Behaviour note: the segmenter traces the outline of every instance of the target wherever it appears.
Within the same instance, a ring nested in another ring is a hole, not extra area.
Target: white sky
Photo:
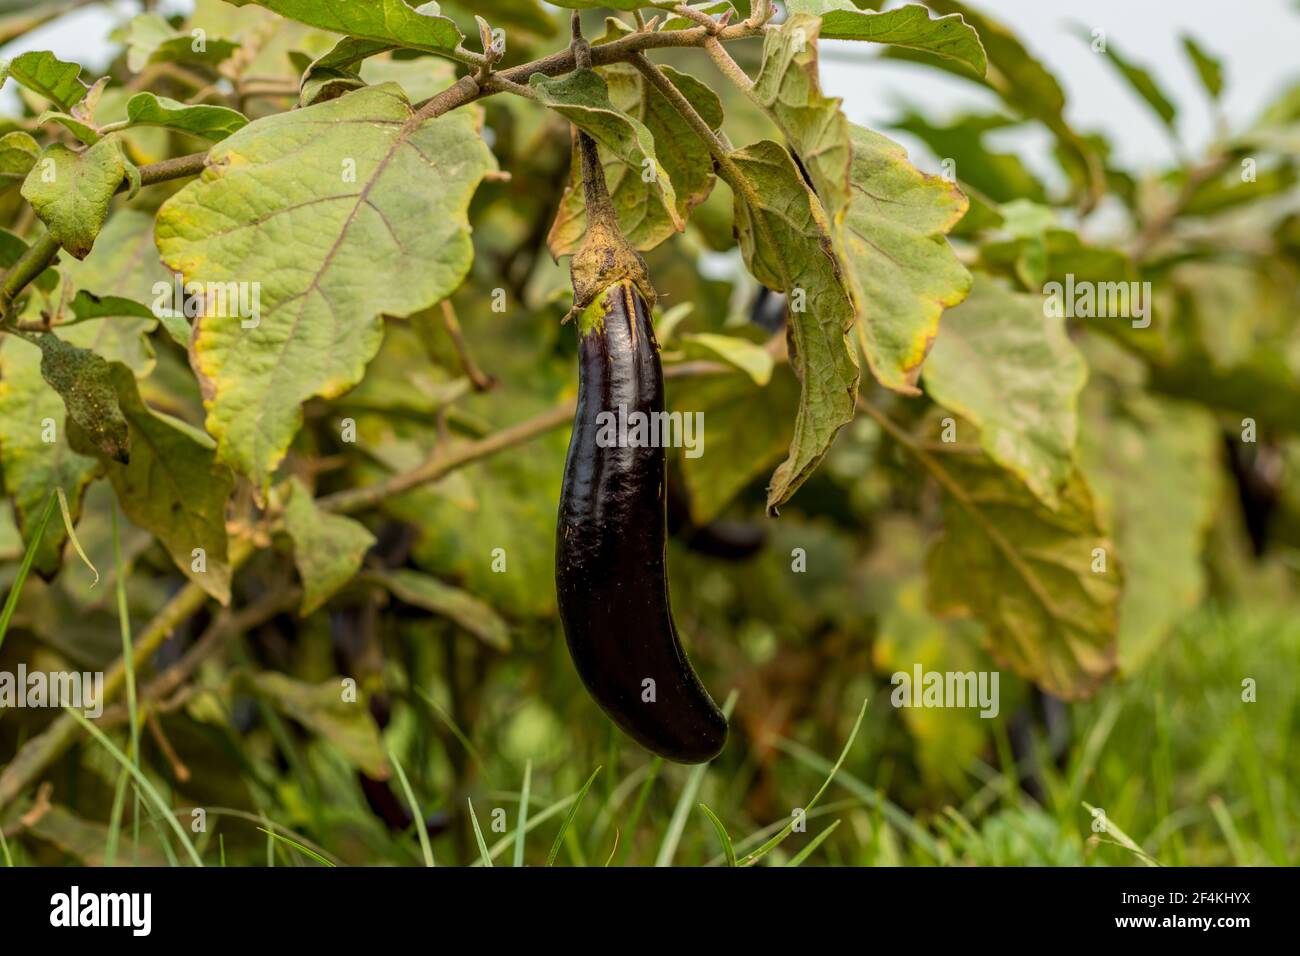
[[[1172,160],[1171,146],[1157,119],[1125,86],[1113,69],[1072,32],[1072,25],[1105,29],[1108,41],[1130,60],[1149,68],[1179,109],[1178,126],[1181,141],[1193,154],[1206,144],[1214,127],[1209,104],[1181,49],[1180,34],[1190,32],[1206,50],[1222,59],[1225,71],[1224,109],[1231,126],[1237,129],[1252,119],[1280,91],[1300,78],[1300,0],[1028,0],[976,0],[976,7],[1009,25],[1062,84],[1068,98],[1068,118],[1080,130],[1100,129],[1111,140],[1121,166],[1152,169]],[[883,130],[905,102],[933,118],[997,108],[993,96],[961,80],[921,67],[877,59],[872,44],[837,42],[823,44],[823,85],[829,94],[843,97],[851,120]],[[7,57],[27,49],[45,48],[94,68],[104,60],[105,36],[114,24],[139,9],[134,0],[116,0],[117,17],[97,9],[81,12],[11,43],[1,52]],[[1024,152],[1036,169],[1047,169],[1045,135],[1012,131],[992,143]],[[924,166],[934,163],[921,146],[905,134],[891,133],[904,142]],[[184,0],[168,0],[163,10],[184,10],[190,5]],[[0,109],[14,93],[8,88],[0,96]]]

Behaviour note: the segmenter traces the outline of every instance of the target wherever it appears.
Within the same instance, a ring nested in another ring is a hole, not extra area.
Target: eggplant
[[[707,762],[721,751],[727,739],[727,721],[695,673],[681,645],[670,609],[666,562],[666,492],[664,448],[612,443],[602,413],[652,416],[664,410],[663,374],[648,305],[636,282],[624,276],[594,295],[576,317],[579,345],[579,395],[565,469],[557,524],[556,583],[559,609],[571,657],[590,695],[622,730],[647,749],[675,762]]]

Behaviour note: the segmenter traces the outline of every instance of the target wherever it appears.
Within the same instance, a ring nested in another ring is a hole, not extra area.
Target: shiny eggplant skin
[[[631,283],[620,280],[600,294],[578,319],[580,378],[576,415],[566,463],[557,525],[556,580],[559,609],[572,659],[590,694],[619,727],[648,750],[681,763],[703,763],[721,752],[727,737],[727,721],[694,672],[679,641],[670,610],[666,564],[665,453],[663,447],[603,447],[597,440],[602,411],[618,415],[620,406],[649,415],[664,410],[663,375],[648,306]],[[654,681],[654,701],[643,700],[647,679]]]

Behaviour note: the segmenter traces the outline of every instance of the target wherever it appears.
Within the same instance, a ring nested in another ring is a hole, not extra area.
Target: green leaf
[[[979,281],[967,302],[950,311],[944,321],[944,328],[925,366],[925,389],[937,403],[973,423],[979,430],[980,445],[991,458],[1021,479],[1051,509],[1059,505],[1058,489],[1067,482],[1074,469],[1074,450],[1078,433],[1078,397],[1088,376],[1084,360],[1069,338],[1062,316],[1045,316],[1043,296],[1012,292],[992,280]]]
[[[248,124],[248,120],[242,113],[226,107],[207,104],[189,105],[148,92],[135,94],[127,103],[128,119],[132,126],[158,126],[216,141],[223,140]]]
[[[1001,203],[1022,199],[1040,203],[1048,202],[1046,191],[1035,175],[1017,154],[997,151],[986,139],[987,134],[1023,125],[1023,121],[999,114],[965,114],[944,122],[937,122],[914,111],[908,111],[890,126],[912,134],[924,142],[932,154],[952,161],[956,177],[963,186],[969,186],[983,194],[985,199]]]
[[[704,803],[699,803],[698,807],[705,815],[714,828],[721,844],[728,867],[737,867],[737,860],[731,839],[721,819]]]
[[[401,602],[447,618],[492,648],[504,652],[510,650],[511,644],[508,625],[491,607],[468,593],[444,583],[436,578],[413,570],[398,569],[393,571],[377,572],[367,575],[367,579],[379,583]]]
[[[546,862],[547,867],[553,866],[563,842],[565,835],[568,831],[591,785],[601,770],[602,766],[597,766],[573,800],[559,829],[548,854]]]
[[[362,39],[389,42],[396,46],[434,51],[452,51],[459,45],[463,36],[452,19],[419,12],[403,0],[370,0],[364,3],[353,0],[229,0],[234,6],[244,6],[253,3],[293,20],[318,28]]]
[[[40,374],[40,353],[38,347],[12,336],[5,336],[0,352],[0,466],[3,470],[5,491],[14,501],[15,515],[25,543],[31,542],[47,499],[56,486],[65,490],[74,520],[80,512],[82,494],[98,468],[97,460],[77,453],[69,446],[64,427],[65,409],[61,397],[49,387]],[[38,574],[48,578],[58,569],[66,533],[62,522],[50,522],[35,553],[34,567]]]
[[[1223,88],[1223,73],[1221,61],[1203,49],[1190,34],[1182,34],[1181,41],[1184,51],[1192,62],[1202,84],[1212,100],[1218,101]]]
[[[855,315],[852,297],[834,255],[828,223],[818,198],[809,190],[788,152],[776,142],[762,141],[728,154],[747,184],[735,197],[736,228],[743,255],[752,274],[768,287],[792,296],[788,332],[791,348],[791,365],[801,382],[801,396],[788,458],[774,472],[768,491],[768,506],[771,511],[789,499],[822,459],[839,429],[853,418],[859,378],[858,360],[846,337]]]
[[[649,250],[674,234],[695,208],[707,198],[715,183],[709,150],[672,105],[634,68],[622,63],[604,68],[600,73],[607,79],[610,99],[615,108],[643,123],[655,143],[658,157],[674,188],[676,221],[662,204],[657,184],[643,180],[641,167],[629,164],[605,146],[598,146],[611,196],[622,230],[638,249]],[[580,163],[575,162],[548,240],[553,256],[572,254],[580,245],[586,224],[584,196],[580,180]],[[713,130],[722,124],[723,112],[718,96],[702,81],[664,65],[662,70]]]
[[[359,381],[382,339],[381,314],[408,315],[446,298],[467,274],[473,253],[466,211],[479,182],[496,165],[468,109],[421,121],[398,86],[384,83],[329,102],[257,120],[212,148],[204,174],[169,199],[159,212],[156,234],[164,262],[194,283],[256,282],[261,310],[247,328],[239,315],[201,315],[194,333],[192,363],[207,387],[208,431],[217,438],[221,458],[249,477],[263,494],[301,422],[301,403],[314,396],[335,397]],[[249,250],[259,249],[259,269],[250,273]]]
[[[683,350],[688,357],[719,360],[743,372],[758,386],[766,386],[771,379],[774,365],[772,354],[762,346],[748,340],[735,336],[710,333],[693,333],[681,335],[680,342]]]
[[[284,512],[285,528],[293,543],[294,559],[303,583],[303,596],[299,613],[305,617],[320,607],[357,574],[367,551],[375,544],[375,538],[366,527],[350,517],[322,512],[316,505],[309,489],[296,477],[291,480],[288,502]]]
[[[1018,479],[985,457],[950,453],[934,465],[946,492],[944,531],[927,556],[930,607],[938,614],[976,617],[987,629],[986,640],[993,657],[1053,695],[1073,700],[1090,695],[1115,670],[1119,603],[1123,579],[1113,544],[1102,531],[1089,488],[1078,469],[1071,473],[1055,511],[1050,510]],[[1099,552],[1104,557],[1105,571],[1096,570]]]
[[[37,126],[43,126],[47,123],[54,122],[63,126],[84,144],[93,145],[101,139],[98,129],[92,125],[71,115],[53,110],[46,110],[37,120]]]
[[[130,429],[131,458],[127,465],[101,459],[125,514],[134,524],[158,537],[180,570],[222,604],[230,602],[230,572],[224,508],[235,484],[229,470],[216,461],[213,444],[206,435],[179,420],[153,411],[143,404],[130,368],[114,362],[110,373],[118,401]],[[73,448],[82,453],[91,451],[86,436],[70,423],[68,437]],[[202,549],[201,563],[195,549]]]
[[[551,37],[557,33],[559,26],[553,13],[542,0],[494,0],[489,8],[469,0],[453,0],[442,5],[471,14],[478,12],[485,14],[493,27],[505,28],[510,31],[519,30],[540,37]]]
[[[924,6],[912,4],[884,12],[861,11],[849,0],[791,0],[786,4],[791,14],[807,13],[821,16],[821,36],[826,39],[863,40],[916,49],[959,62],[982,76],[986,72],[987,62],[985,51],[978,34],[957,12],[933,20]]]
[[[1135,64],[1120,54],[1107,39],[1104,44],[1104,55],[1134,92],[1138,94],[1157,115],[1166,127],[1173,130],[1176,108],[1147,69]],[[1096,43],[1089,28],[1080,26],[1076,32],[1085,43],[1092,44]]]
[[[82,429],[98,453],[120,463],[127,463],[131,457],[127,422],[119,406],[114,386],[110,378],[110,364],[96,353],[69,345],[50,333],[44,333],[36,340],[42,352],[40,367],[42,377],[63,399],[68,417]]]
[[[383,780],[389,777],[388,761],[377,728],[361,695],[350,701],[344,699],[342,681],[337,679],[313,685],[298,681],[274,671],[263,671],[248,676],[249,683],[275,707],[335,747],[348,762],[371,778]]]
[[[78,323],[102,318],[126,316],[153,320],[154,316],[148,307],[136,301],[116,296],[98,296],[83,289],[78,291],[68,307]]]
[[[655,138],[644,122],[618,108],[610,99],[609,85],[592,69],[580,69],[554,80],[539,73],[531,76],[530,83],[540,102],[550,107],[587,133],[614,158],[628,168],[619,179],[630,176],[643,180],[650,177],[643,194],[657,207],[652,215],[665,214],[673,232],[680,232],[684,227],[671,177],[656,154]]]
[[[669,396],[673,410],[688,414],[702,411],[706,425],[705,453],[696,458],[680,457],[683,479],[687,488],[692,518],[698,526],[714,520],[741,491],[768,469],[779,462],[791,443],[793,411],[799,406],[799,383],[787,369],[777,368],[769,385],[757,388],[750,379],[740,375],[704,376],[670,381]]]
[[[88,255],[107,216],[111,200],[125,173],[123,156],[119,144],[111,140],[104,140],[77,153],[59,142],[47,146],[24,182],[21,192],[58,243],[78,260]]]
[[[177,31],[160,14],[144,13],[133,18],[127,26],[127,68],[133,73],[139,73],[149,64],[163,62],[181,62],[200,63],[214,67],[229,59],[240,45],[224,39],[195,36]]]
[[[1221,442],[1213,415],[1195,406],[1139,395],[1109,404],[1094,403],[1089,427],[1083,431],[1082,455],[1087,473],[1113,523],[1115,539],[1123,556],[1126,584],[1119,610],[1119,662],[1122,673],[1135,674],[1168,636],[1179,619],[1201,602],[1207,582],[1201,555],[1209,527],[1216,516],[1222,480],[1217,463]]]
[[[170,295],[173,285],[172,278],[160,263],[153,239],[153,215],[138,210],[123,208],[113,213],[101,231],[94,250],[83,262],[69,261],[63,266],[66,277],[79,290],[70,306],[79,324],[60,328],[59,334],[67,342],[93,351],[109,360],[125,363],[139,376],[147,374],[154,366],[153,352],[148,337],[158,322],[140,302],[157,303],[160,289]],[[104,318],[89,318],[102,312]]]
[[[728,0],[713,0],[713,2],[702,2],[687,5],[698,12],[706,14],[715,19],[730,10],[732,15],[732,22],[736,22],[736,7]],[[666,31],[688,29],[699,25],[697,21],[683,16],[668,16],[659,29]]]
[[[80,80],[81,67],[75,63],[62,61],[49,51],[32,51],[15,56],[8,64],[8,75],[20,84],[50,102],[62,112],[71,113],[74,106],[84,98],[89,87]]]
[[[39,157],[40,147],[36,140],[29,134],[23,131],[12,131],[0,137],[0,193],[22,183]]]

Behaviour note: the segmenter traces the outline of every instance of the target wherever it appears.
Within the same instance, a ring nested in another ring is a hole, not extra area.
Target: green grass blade
[[[436,865],[428,835],[424,816],[403,768],[391,748],[387,751],[389,758],[393,764],[400,786],[407,801],[414,821],[426,867],[435,867]]]
[[[440,718],[478,767],[489,787],[493,784],[488,774],[487,765],[481,754],[468,737],[439,703],[426,691],[420,688],[416,688],[418,694],[434,711],[436,715]]]
[[[36,550],[43,539],[46,528],[53,513],[57,498],[53,490],[49,496],[32,538],[28,545],[17,573],[0,615],[0,647],[3,646],[5,636],[20,596],[24,584],[34,562]]]
[[[602,768],[598,766],[589,777],[572,802],[548,854],[546,862],[547,867],[553,866],[563,842],[566,833],[569,829],[589,789]]]
[[[151,782],[113,742],[89,720],[74,708],[65,706],[65,712],[69,714],[132,775],[140,792],[154,803],[155,807],[167,820],[196,866],[203,866],[203,862],[182,826],[178,822],[168,806]]]
[[[319,854],[298,842],[282,835],[276,833],[265,827],[258,827],[258,829],[267,834],[268,839],[280,842],[292,848],[327,867],[334,868],[335,864]]]
[[[624,828],[629,837],[623,841],[623,847],[619,855],[618,866],[624,865],[631,848],[636,828],[647,801],[652,786],[664,762],[662,757],[656,756],[651,763],[647,775],[640,788],[631,814]]]
[[[684,830],[687,819],[708,767],[710,763],[703,763],[692,767],[669,824],[655,861],[656,868],[670,866]],[[726,699],[722,709],[724,716],[729,718],[738,695],[734,689]]]
[[[701,802],[697,805],[713,825],[721,842],[728,866],[733,868],[737,866],[737,859],[731,839],[723,823],[707,805]]]
[[[6,840],[1,826],[0,828],[0,853],[2,853],[6,868],[14,868],[13,860]]]
[[[869,807],[880,812],[891,824],[938,862],[946,862],[946,855],[938,843],[907,813],[886,798],[878,791],[850,773],[841,770],[836,777],[838,784],[847,790]],[[775,742],[777,747],[816,772],[827,773],[831,770],[831,764],[822,756],[795,742],[783,739]],[[999,774],[998,780],[1003,781]]]
[[[218,833],[220,861],[220,865],[222,868],[226,867],[226,861],[224,843],[224,834]]]
[[[489,852],[484,839],[471,799],[467,797],[467,801],[474,832],[480,853],[481,861],[484,866],[493,867],[492,856]]]
[[[526,828],[531,785],[531,759],[526,761],[524,777],[520,798],[519,815],[515,835],[513,866],[517,868],[523,866],[526,837]]]
[[[869,699],[864,699],[852,730],[836,762],[822,785],[804,809],[805,813],[813,807],[828,788],[843,764],[855,740],[867,710]],[[793,819],[771,839],[740,861],[740,866],[751,866],[785,840],[793,830],[797,820]]]
[[[786,866],[791,867],[800,867],[808,858],[838,827],[843,820],[837,819],[822,831],[792,858]]]

